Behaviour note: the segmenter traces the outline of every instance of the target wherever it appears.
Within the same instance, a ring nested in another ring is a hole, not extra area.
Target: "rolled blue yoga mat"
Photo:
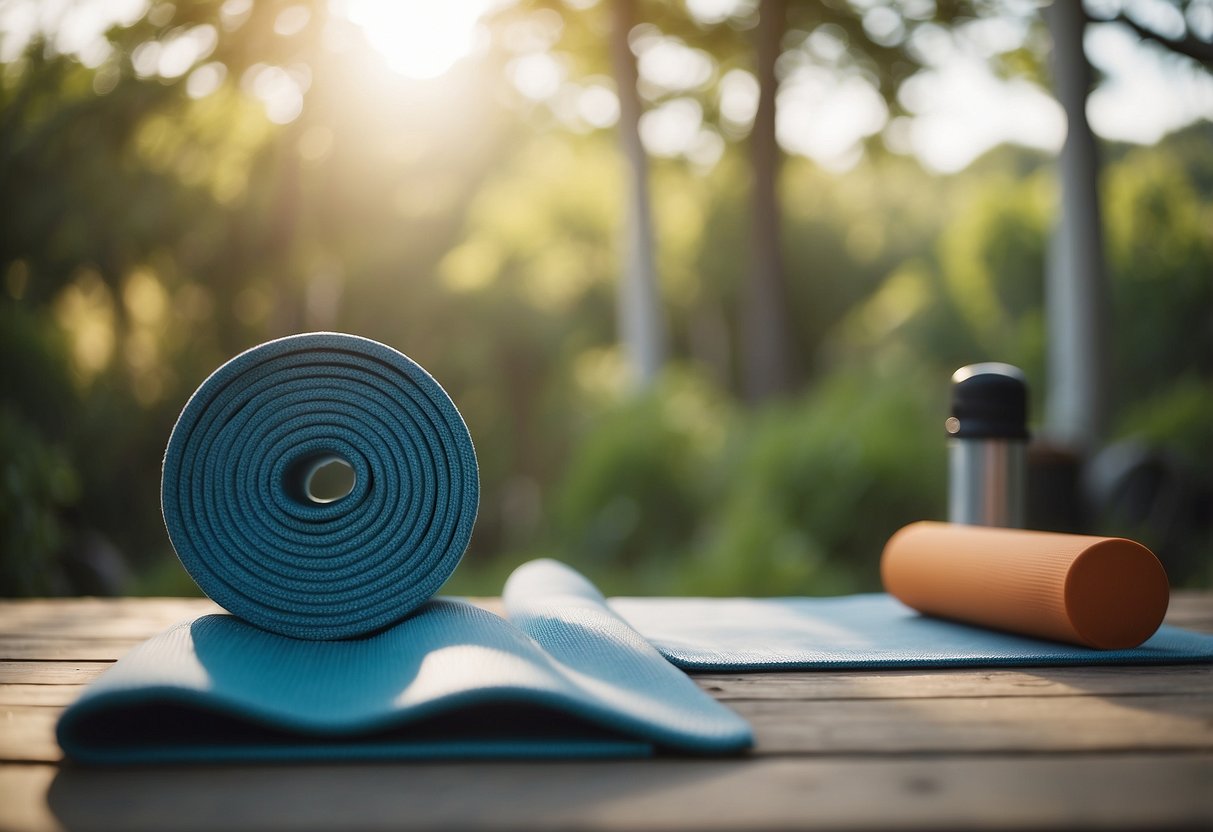
[[[268,342],[234,357],[208,377],[189,400],[172,432],[164,460],[161,497],[164,519],[173,545],[185,568],[206,594],[228,610],[264,630],[301,639],[328,640],[365,636],[403,619],[431,598],[457,566],[471,537],[479,496],[478,468],[471,437],[455,405],[435,379],[402,353],[372,340],[339,333],[306,333]],[[323,503],[309,495],[309,479],[319,467],[336,460],[347,464],[354,474],[353,490],[341,498]]]

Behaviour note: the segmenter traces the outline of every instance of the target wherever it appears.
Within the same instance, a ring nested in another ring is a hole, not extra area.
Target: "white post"
[[[620,104],[619,130],[627,171],[627,202],[623,246],[623,268],[618,293],[618,311],[620,336],[635,385],[642,389],[651,386],[661,371],[665,358],[665,335],[655,258],[647,159],[639,134],[641,103],[637,88],[637,68],[627,39],[634,22],[634,0],[613,0],[612,54]]]
[[[1086,19],[1081,1],[1057,0],[1044,13],[1053,41],[1052,53],[1055,93],[1066,113],[1067,134],[1058,162],[1061,204],[1060,216],[1046,266],[1047,390],[1045,401],[1045,437],[1077,452],[1089,451],[1101,440],[1106,424],[1106,323],[1108,306],[1098,191],[1098,160],[1095,138],[1086,116],[1086,101],[1091,82],[1091,70],[1082,45]]]

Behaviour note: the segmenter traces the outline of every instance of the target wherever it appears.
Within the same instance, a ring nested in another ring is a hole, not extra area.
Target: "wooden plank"
[[[1172,590],[1167,614],[1179,617],[1202,615],[1207,616],[1213,614],[1213,590],[1179,590]]]
[[[1168,616],[1165,622],[1166,624],[1191,631],[1209,634],[1213,634],[1213,614],[1200,614],[1202,615],[1182,616]]]
[[[0,603],[0,615],[8,608],[17,607],[25,609],[24,625],[16,626],[6,619],[0,630],[0,663],[11,661],[113,661],[150,637],[177,623],[222,610],[206,599],[180,599],[78,599]],[[489,598],[467,598],[469,602],[496,614],[502,613],[501,600]],[[153,615],[141,617],[138,613],[144,606],[152,609]],[[123,614],[121,609],[134,610],[134,614]]]
[[[76,599],[43,599],[0,603],[0,635],[29,635],[34,634],[68,636],[83,638],[145,638],[182,620],[191,620],[201,615],[223,611],[219,606],[207,599],[80,598]]]
[[[27,652],[43,644],[57,656],[74,649],[96,652],[94,642],[119,643],[126,649],[182,621],[190,621],[203,615],[222,613],[222,608],[207,599],[107,599],[86,598],[0,602],[0,658],[40,658]],[[500,598],[468,598],[469,602],[496,614],[502,613]]]
[[[807,702],[755,699],[732,701],[731,706],[754,727],[757,740],[755,754],[828,754],[869,755],[918,753],[1067,752],[1149,750],[1213,750],[1213,701],[1207,697],[1142,695],[1127,697],[1038,697],[826,700]],[[60,708],[14,704],[0,710],[0,760],[55,762],[62,757],[52,733]]]
[[[46,797],[50,785],[59,772],[58,767],[51,765],[0,764],[0,828],[9,832],[48,832],[61,830],[62,826],[55,818],[47,804]]]
[[[0,762],[43,762],[52,763],[60,761],[63,756],[55,739],[55,724],[62,709],[50,707],[6,706],[0,708]]]
[[[12,706],[65,707],[70,704],[87,688],[87,684],[0,684],[0,707]]]
[[[1165,750],[1213,750],[1213,701],[1207,696],[1135,696],[1129,697],[1017,697],[965,699],[830,700],[808,703],[771,700],[743,700],[729,704],[754,727],[758,752],[772,754],[843,754],[1126,751]]]
[[[31,684],[50,685],[63,684],[76,685],[86,683],[90,681],[112,665],[113,661],[73,662],[52,662],[36,661],[10,661],[0,662],[0,684]]]
[[[1213,756],[1134,754],[1118,756],[856,760],[841,759],[687,760],[511,764],[174,767],[110,770],[24,766],[0,766],[0,827],[18,832],[121,830],[125,832],[233,829],[251,830],[564,829],[602,830],[843,829],[1208,829],[1213,822]]]
[[[1113,666],[1069,667],[995,670],[985,669],[769,672],[748,674],[695,674],[692,678],[705,690],[719,700],[764,699],[790,700],[933,698],[973,697],[1130,695],[1153,694],[1202,694],[1213,690],[1213,664],[1137,667]]]
[[[82,662],[114,661],[145,640],[144,638],[119,639],[100,638],[94,639],[64,638],[28,636],[11,636],[0,636],[0,661],[49,661]]]

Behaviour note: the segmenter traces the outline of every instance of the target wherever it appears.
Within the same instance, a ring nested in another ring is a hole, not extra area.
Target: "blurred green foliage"
[[[953,177],[931,176],[912,160],[875,149],[846,174],[827,173],[801,157],[787,160],[780,183],[797,348],[812,380],[803,395],[757,410],[737,401],[737,300],[744,259],[748,175],[743,148],[730,144],[710,172],[678,160],[655,160],[652,173],[659,263],[674,359],[660,385],[640,396],[630,391],[615,340],[615,292],[623,167],[610,133],[569,130],[542,114],[501,105],[503,90],[488,81],[506,58],[490,51],[483,70],[461,64],[433,85],[392,76],[356,50],[329,55],[317,23],[293,37],[272,36],[277,3],[258,3],[238,27],[218,22],[218,3],[198,3],[111,33],[114,55],[92,70],[35,43],[0,75],[0,336],[5,364],[0,401],[0,594],[78,591],[63,567],[85,536],[104,534],[135,572],[125,592],[194,592],[172,555],[158,512],[159,463],[174,418],[195,386],[224,359],[267,338],[305,329],[340,329],[383,340],[419,360],[447,387],[469,423],[481,461],[482,505],[473,546],[450,591],[495,594],[510,566],[545,553],[582,568],[609,592],[822,594],[874,589],[883,540],[904,522],[945,514],[944,420],[948,375],[961,364],[997,359],[1022,365],[1035,392],[1044,389],[1043,264],[1056,193],[1047,161],[1030,151],[1000,148]],[[1104,205],[1114,307],[1112,357],[1117,432],[1166,449],[1201,483],[1213,476],[1213,129],[1205,122],[1147,148],[1106,147]],[[147,38],[172,36],[210,20],[222,34],[209,60],[227,68],[215,90],[193,98],[185,79],[136,73],[130,55]],[[306,106],[287,124],[272,123],[250,88],[272,66],[307,75]],[[1190,580],[1209,582],[1213,541],[1187,541],[1207,565]]]
[[[0,562],[0,584],[17,594],[43,595],[64,589],[59,565],[53,558],[69,541],[69,531],[62,516],[79,498],[79,476],[62,449],[49,444],[37,429],[7,404],[0,411],[0,453],[5,461],[3,481],[0,485],[0,526],[3,530],[2,544],[6,555]]]

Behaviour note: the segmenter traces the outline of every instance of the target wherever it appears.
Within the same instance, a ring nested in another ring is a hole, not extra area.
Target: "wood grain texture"
[[[1213,757],[1130,754],[1122,756],[1000,757],[870,760],[808,759],[490,764],[204,767],[109,770],[23,766],[0,767],[0,828],[36,832],[66,828],[83,832],[241,829],[246,830],[432,830],[509,829],[694,830],[831,828],[840,829],[1208,829],[1213,820],[1213,802],[1207,786],[1213,776]]]
[[[216,610],[206,599],[81,599],[0,603],[0,830],[376,829],[715,829],[1213,828],[1213,665],[817,672],[698,675],[697,684],[752,721],[759,743],[747,757],[721,760],[674,758],[618,762],[167,767],[103,770],[60,765],[52,728],[62,708],[124,651],[175,622]],[[1175,593],[1167,623],[1213,632],[1213,593]],[[499,612],[496,599],[476,599],[482,606]]]
[[[187,599],[177,598],[80,598],[76,599],[41,599],[6,601],[0,602],[0,635],[15,635],[70,636],[80,638],[144,638],[179,621],[223,610],[216,603],[204,598]]]
[[[58,636],[26,635],[0,635],[0,661],[80,662],[115,661],[146,638],[117,639],[100,637],[87,639]]]
[[[87,683],[100,674],[112,664],[112,660],[104,661],[79,662],[15,661],[0,661],[0,684],[41,684],[45,685],[64,684],[75,685]]]
[[[876,755],[915,753],[1006,753],[1147,750],[1213,750],[1213,703],[1208,696],[1105,697],[1027,697],[825,701],[800,703],[775,700],[736,701],[729,704],[752,724],[757,735],[757,753]]]
[[[1213,592],[1198,590],[1173,590],[1165,622],[1180,626],[1187,626],[1186,621],[1202,621],[1208,624],[1213,622]]]
[[[0,707],[17,706],[31,706],[63,708],[72,703],[87,686],[87,684],[0,684]]]
[[[696,674],[692,676],[700,687],[722,701],[753,699],[792,700],[999,697],[1028,697],[1169,694],[1201,694],[1213,689],[1213,664],[1142,667],[1129,674],[1120,666],[1062,667],[1006,670],[970,669],[847,671],[807,671],[737,674]]]

